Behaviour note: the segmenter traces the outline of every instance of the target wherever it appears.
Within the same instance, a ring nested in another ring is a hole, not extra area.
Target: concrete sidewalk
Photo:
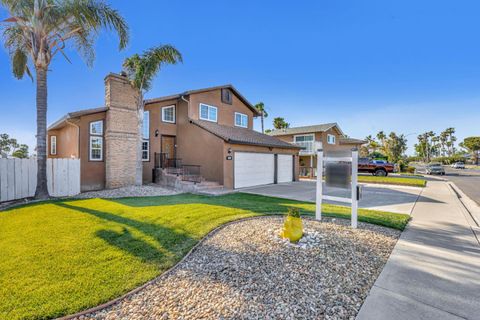
[[[392,319],[480,319],[480,245],[474,231],[474,222],[447,183],[440,181],[430,181],[413,209],[412,220],[401,236],[383,270],[372,288],[357,317],[358,320]],[[429,198],[435,201],[424,201]]]

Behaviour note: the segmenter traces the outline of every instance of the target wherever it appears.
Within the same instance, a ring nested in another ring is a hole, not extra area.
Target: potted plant
[[[284,225],[280,235],[282,238],[286,238],[290,240],[290,242],[298,242],[302,238],[303,234],[303,224],[300,216],[300,212],[298,208],[291,207],[288,210]]]

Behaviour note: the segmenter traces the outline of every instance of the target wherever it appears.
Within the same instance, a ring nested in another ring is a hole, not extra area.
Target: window
[[[235,112],[235,126],[237,126],[247,128],[248,126],[248,116],[244,114]]]
[[[99,136],[91,136],[90,139],[90,155],[89,157],[90,161],[102,161],[103,159],[103,138]]]
[[[90,123],[90,134],[93,135],[103,135],[103,121],[101,120],[99,121],[95,121]]]
[[[142,161],[149,161],[149,142],[148,140],[144,140],[142,143]]]
[[[175,106],[171,105],[173,106],[167,106],[162,108],[162,121],[165,122],[171,123],[175,123]]]
[[[200,103],[199,107],[200,119],[215,122],[217,122],[217,107],[208,105],[201,103]]]
[[[231,90],[227,88],[223,88],[222,90],[221,88],[221,98],[222,102],[228,104],[232,104],[232,95]]]
[[[295,136],[294,141],[295,142],[309,142],[314,141],[314,135],[312,134],[310,135],[301,135]]]
[[[335,144],[336,139],[334,135],[328,134],[327,137],[327,143],[330,144]]]
[[[144,111],[143,122],[142,128],[143,132],[143,138],[145,139],[149,139],[149,111]]]
[[[56,138],[58,137],[54,136],[51,136],[50,139],[50,154],[52,155],[56,155],[57,153]]]

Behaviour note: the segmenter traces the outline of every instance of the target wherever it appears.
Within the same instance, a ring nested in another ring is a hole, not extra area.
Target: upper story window
[[[214,122],[217,122],[217,107],[208,105],[206,104],[200,103],[199,108],[199,117],[200,119]]]
[[[50,154],[52,155],[56,155],[57,153],[57,147],[56,138],[58,137],[54,136],[50,136]]]
[[[221,98],[222,102],[228,104],[232,104],[232,94],[231,90],[227,88],[223,88],[222,90],[221,88]]]
[[[236,112],[235,113],[235,126],[237,126],[247,128],[248,126],[248,116],[244,114]]]
[[[173,105],[171,106],[162,107],[162,121],[164,122],[171,123],[175,123],[175,106]]]
[[[144,111],[143,122],[142,128],[143,132],[143,139],[149,139],[149,122],[150,124],[149,117],[149,111]]]
[[[93,135],[103,135],[103,121],[101,120],[99,121],[95,121],[90,123],[90,134]]]
[[[294,142],[310,142],[314,141],[314,135],[312,134],[308,134],[310,135],[298,135],[294,137]]]
[[[334,144],[336,143],[336,139],[335,135],[329,134],[327,136],[327,143],[330,144]]]

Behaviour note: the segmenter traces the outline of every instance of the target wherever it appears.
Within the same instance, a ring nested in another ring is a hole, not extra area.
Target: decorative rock
[[[348,220],[336,219],[335,223],[327,219],[320,222],[304,218],[305,235],[296,245],[282,239],[278,235],[283,223],[282,217],[262,217],[231,224],[210,236],[186,259],[173,271],[158,279],[153,284],[113,305],[86,317],[90,319],[298,319],[354,319],[395,244],[400,233],[395,230],[359,222],[359,229],[352,232]]]

